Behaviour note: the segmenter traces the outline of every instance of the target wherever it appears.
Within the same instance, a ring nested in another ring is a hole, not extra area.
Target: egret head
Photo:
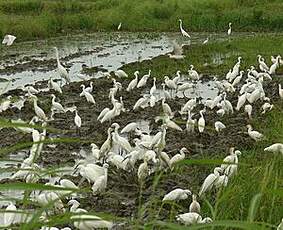
[[[79,206],[80,204],[78,201],[73,199],[74,200],[70,200],[67,204],[69,206],[73,206],[74,205]]]
[[[207,217],[205,218],[204,218],[202,222],[205,223],[212,223],[213,221],[211,218]]]
[[[242,154],[241,151],[237,150],[236,149],[235,153],[238,157],[239,156]]]
[[[188,149],[186,147],[182,147],[184,148],[181,148],[181,152],[188,153],[189,153]]]
[[[108,169],[109,168],[109,164],[105,163],[103,164],[103,168],[107,168]]]
[[[114,123],[111,125],[111,129],[112,128],[118,129],[120,127],[118,123]]]
[[[249,129],[253,128],[252,127],[249,123],[246,127]]]
[[[96,144],[92,143],[91,144],[90,146],[94,149],[98,149],[98,146]]]
[[[232,24],[232,23],[230,21],[229,26],[230,28]]]

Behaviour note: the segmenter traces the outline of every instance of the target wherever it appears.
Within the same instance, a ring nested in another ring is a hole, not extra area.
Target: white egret
[[[100,113],[98,117],[97,116],[97,120],[101,121],[101,120],[105,115],[106,113],[110,111],[110,109],[108,108],[104,108]]]
[[[70,200],[67,204],[72,207],[70,207],[70,212],[75,213],[87,213],[87,210],[81,208],[77,208],[81,205],[80,204],[77,200],[71,199],[73,200]]]
[[[117,28],[117,30],[120,30],[122,25],[122,22],[120,22]]]
[[[4,212],[4,217],[3,215],[4,221],[4,223],[3,223],[5,227],[8,227],[13,224],[16,219],[16,213],[15,213],[17,209],[15,205],[14,204],[10,202],[10,203],[5,210],[5,211],[9,211],[8,212]]]
[[[100,153],[99,151],[100,156],[104,157],[102,156],[104,156],[110,151],[111,147],[112,140],[111,133],[113,129],[110,126],[107,131],[107,138],[100,148]]]
[[[60,93],[61,94],[62,94],[62,90],[59,84],[56,82],[51,78],[50,78],[48,82],[49,88],[49,89],[53,89],[55,91]]]
[[[252,119],[252,106],[248,104],[249,105],[245,105],[245,111],[248,115],[249,119]]]
[[[214,125],[215,126],[215,130],[218,132],[220,132],[222,130],[226,128],[226,127],[222,122],[218,121],[216,121]]]
[[[104,175],[101,176],[95,180],[95,182],[92,187],[92,192],[95,194],[99,193],[104,192],[107,186],[108,169],[109,165],[105,163],[103,166],[104,170]]]
[[[85,96],[86,100],[91,103],[93,104],[97,104],[96,103],[93,96],[88,92],[86,91],[85,87],[86,86],[82,84],[81,86],[82,88],[82,94],[81,92],[80,96]]]
[[[147,177],[149,175],[149,171],[148,164],[146,158],[144,158],[144,162],[141,164],[140,165],[138,169],[137,176],[138,174],[138,180],[140,181],[144,181]]]
[[[51,94],[52,100],[52,106],[51,110],[55,110],[56,112],[65,113],[66,111],[62,105],[58,102],[55,101],[56,97],[54,94]]]
[[[229,28],[227,32],[228,36],[230,36],[232,32],[232,26],[231,28],[232,24],[231,21],[229,24]]]
[[[32,96],[34,106],[34,110],[37,117],[42,120],[45,121],[47,121],[47,117],[45,113],[42,108],[39,107],[37,103],[38,99],[36,96]]]
[[[132,148],[132,147],[126,138],[123,137],[119,135],[118,130],[120,128],[119,124],[115,123],[114,122],[111,126],[113,129],[114,127],[114,132],[112,134],[113,142],[114,142],[118,145],[120,146],[128,152],[131,152]]]
[[[216,167],[214,170],[214,172],[208,175],[204,181],[199,192],[199,196],[201,197],[204,193],[212,189],[213,185],[215,184],[218,179],[220,175],[219,173],[223,171],[222,170],[220,167]]]
[[[75,110],[75,114],[74,121],[77,128],[80,129],[82,124],[82,121],[80,116],[79,115],[77,110]]]
[[[164,82],[167,87],[171,89],[177,89],[177,85],[173,80],[169,79],[169,77],[168,76],[164,76]]]
[[[149,69],[148,74],[143,75],[143,76],[140,80],[137,85],[137,88],[140,88],[146,85],[147,81],[151,74],[151,69],[150,71]]]
[[[2,43],[3,44],[9,46],[11,46],[15,40],[16,38],[16,36],[11,35],[7,34],[9,35],[5,35],[3,40]]]
[[[115,76],[116,76],[120,78],[128,78],[128,74],[126,73],[124,72],[126,71],[120,70],[116,70],[118,71],[114,71]]]
[[[238,100],[236,110],[239,111],[243,105],[244,105],[246,101],[247,94],[245,91],[245,93],[238,97]]]
[[[212,219],[208,217],[203,219],[202,218],[198,213],[193,212],[189,212],[189,213],[180,214],[176,216],[177,221],[178,221],[186,225],[190,225],[200,223],[211,223],[212,221]]]
[[[162,101],[162,109],[164,114],[170,117],[170,118],[174,116],[174,114],[171,109],[169,105],[164,101],[167,99],[163,98]]]
[[[264,114],[268,111],[273,110],[271,109],[275,106],[267,102],[266,102],[262,105],[261,110],[262,108],[262,114]]]
[[[135,77],[129,84],[126,90],[127,92],[128,90],[128,92],[132,90],[136,87],[138,83],[138,79],[139,71],[135,71],[134,75]]]
[[[113,223],[109,221],[104,220],[97,216],[86,214],[81,215],[83,214],[77,215],[79,214],[75,214],[69,218],[73,221],[75,227],[81,230],[85,230],[102,229],[108,229],[108,230],[112,229],[113,225]]]
[[[174,165],[181,161],[185,159],[185,153],[189,153],[190,152],[186,149],[188,148],[183,147],[179,152],[179,153],[175,155],[170,159],[169,164],[170,168],[173,169]]]
[[[283,144],[281,143],[276,143],[270,146],[265,148],[264,151],[266,151],[274,153],[279,153],[283,154]]]
[[[57,70],[59,74],[62,79],[66,79],[65,80],[67,84],[71,82],[69,75],[67,71],[62,65],[60,62],[59,57],[59,55],[57,47],[54,47],[56,53],[57,65]]]
[[[153,81],[153,85],[150,90],[150,95],[153,95],[156,91],[156,79],[154,76]]]
[[[199,80],[200,78],[200,77],[196,70],[194,70],[194,65],[190,65],[190,69],[188,71],[189,77],[193,80]]]
[[[187,132],[189,132],[193,133],[194,131],[195,126],[196,122],[196,119],[192,119],[193,113],[192,115],[190,111],[188,111],[188,118],[186,124],[186,128]]]
[[[267,71],[268,73],[269,69],[269,68],[265,62],[264,61],[264,57],[263,59],[261,55],[258,55],[258,59],[259,65],[260,70],[263,72]]]
[[[185,55],[183,55],[183,50],[182,46],[179,45],[175,42],[173,42],[173,52],[169,54],[168,53],[169,58],[177,60],[184,59],[185,57]]]
[[[283,98],[283,90],[281,86],[281,84],[279,84],[278,87],[279,95],[282,100]]]
[[[121,130],[121,134],[130,132],[135,130],[138,126],[139,125],[135,122],[132,122],[128,124]]]
[[[190,38],[190,35],[183,29],[182,25],[182,21],[183,20],[179,19],[179,25],[182,36]]]
[[[200,214],[201,207],[200,206],[199,202],[197,200],[197,195],[193,194],[192,197],[192,201],[189,207],[189,211],[192,212]]]
[[[202,110],[198,113],[200,113],[200,117],[198,121],[198,129],[200,133],[203,133],[205,128],[205,120],[203,115],[204,111],[205,110]]]
[[[259,141],[263,139],[264,135],[260,133],[257,131],[255,131],[253,130],[251,125],[247,125],[249,137],[250,136],[253,140],[258,141]]]
[[[178,188],[173,190],[172,191],[165,195],[163,199],[161,200],[164,201],[176,201],[188,199],[188,197],[192,194],[190,190],[186,189],[182,189]]]

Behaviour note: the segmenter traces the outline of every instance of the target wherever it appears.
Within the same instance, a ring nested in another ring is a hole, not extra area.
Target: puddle
[[[81,36],[70,36],[47,40],[31,42],[16,43],[10,47],[3,47],[0,56],[0,65],[1,73],[0,90],[6,89],[7,84],[6,80],[10,80],[11,82],[6,90],[14,89],[20,86],[28,84],[33,84],[39,81],[47,80],[51,77],[61,79],[55,70],[56,68],[54,46],[58,47],[59,51],[60,60],[68,69],[72,81],[79,81],[89,79],[89,77],[81,74],[83,67],[89,68],[94,67],[108,71],[114,71],[128,63],[150,59],[155,57],[172,51],[172,40],[176,40],[179,44],[188,44],[191,42],[181,37],[179,33],[108,33],[97,33]],[[192,45],[202,42],[207,36],[207,34],[194,34],[191,43]],[[217,40],[228,39],[223,35],[215,35]],[[102,76],[98,74],[97,77]]]

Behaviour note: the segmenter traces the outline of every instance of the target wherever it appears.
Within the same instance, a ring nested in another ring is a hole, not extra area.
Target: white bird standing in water
[[[183,55],[183,49],[181,45],[179,45],[175,42],[173,42],[173,50],[172,54],[168,54],[169,58],[178,60],[186,58],[185,57],[185,55]]]
[[[232,32],[232,26],[231,28],[232,24],[231,21],[229,24],[229,28],[227,32],[228,36],[230,36]]]
[[[61,64],[59,59],[59,55],[57,47],[54,47],[56,53],[57,65],[57,70],[61,78],[65,79],[65,80],[67,84],[71,82],[69,75],[67,71]]]
[[[2,43],[3,44],[9,46],[11,46],[15,40],[17,38],[15,36],[11,35],[5,35],[3,40]]]
[[[190,38],[190,35],[183,29],[182,25],[182,21],[183,20],[179,19],[179,25],[182,36],[184,36]]]

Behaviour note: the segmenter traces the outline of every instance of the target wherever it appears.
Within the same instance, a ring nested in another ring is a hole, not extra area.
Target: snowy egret
[[[16,36],[11,35],[7,34],[9,35],[5,35],[3,40],[2,43],[3,44],[9,46],[11,46],[15,40],[16,38]]]
[[[71,82],[69,75],[67,71],[60,62],[59,58],[59,54],[58,49],[57,47],[54,47],[56,55],[57,63],[57,70],[61,78],[65,80],[67,84]]]
[[[182,36],[190,38],[191,37],[183,28],[182,23],[183,23],[181,19],[179,19],[179,25]]]
[[[192,201],[189,207],[189,211],[192,212],[194,212],[200,214],[201,207],[200,206],[199,202],[197,200],[197,195],[193,194],[192,197]]]
[[[220,175],[219,173],[223,171],[222,170],[220,167],[216,167],[214,170],[214,172],[208,175],[204,181],[199,192],[199,196],[201,197],[204,193],[212,189],[213,185],[215,184],[218,179]]]
[[[264,135],[260,133],[257,131],[255,131],[253,130],[251,125],[247,125],[249,137],[250,136],[253,140],[258,141],[259,141],[263,139]]]
[[[229,28],[227,32],[228,36],[230,36],[232,32],[232,26],[231,28],[232,24],[231,21],[229,24]]]
[[[164,201],[175,201],[184,200],[186,199],[192,194],[191,191],[187,189],[182,189],[178,188],[173,190],[172,191],[165,195],[163,199],[161,200]]]

